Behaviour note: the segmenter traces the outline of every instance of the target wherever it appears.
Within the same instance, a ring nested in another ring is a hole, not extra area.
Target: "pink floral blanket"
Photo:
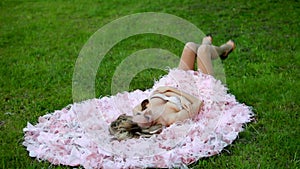
[[[38,124],[33,125],[28,123],[24,130],[25,135],[23,145],[26,146],[30,156],[42,160],[46,160],[54,164],[60,164],[72,166],[82,166],[86,168],[139,168],[154,167],[163,168],[184,167],[194,162],[203,157],[207,157],[218,154],[228,145],[232,143],[243,129],[244,124],[251,121],[253,114],[250,107],[236,101],[235,97],[227,92],[227,88],[214,78],[196,71],[184,71],[176,69],[171,69],[169,73],[156,82],[153,88],[144,91],[138,90],[131,92],[120,93],[113,96],[87,100],[83,102],[72,104],[62,109],[38,118]],[[122,114],[132,115],[132,111],[133,107],[149,96],[152,90],[160,86],[170,86],[175,87],[199,98],[204,101],[204,106],[197,117],[181,122],[176,123],[168,127],[163,129],[162,133],[148,138],[131,139],[121,141],[113,140],[108,130],[110,123]]]

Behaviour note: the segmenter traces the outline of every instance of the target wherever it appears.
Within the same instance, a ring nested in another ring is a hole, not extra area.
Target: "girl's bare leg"
[[[213,71],[212,60],[215,59],[219,58],[219,57],[227,52],[231,49],[235,47],[233,41],[229,41],[225,44],[219,47],[215,46],[212,45],[212,38],[211,36],[208,36],[204,37],[201,45],[192,42],[188,42],[185,46],[183,50],[182,54],[178,68],[184,70],[194,70],[195,59],[197,56],[197,63],[198,69],[204,73],[208,74],[213,75]]]
[[[182,54],[178,68],[184,70],[194,70],[195,59],[196,57],[197,50],[199,46],[198,44],[191,42],[187,42],[183,50]]]
[[[229,51],[231,49],[235,47],[233,41],[229,41],[225,44],[219,47],[213,46],[212,43],[212,38],[209,36],[205,37],[204,36],[202,43],[199,47],[197,51],[197,63],[198,69],[204,73],[211,75],[215,74],[214,73],[213,69],[212,60],[215,59]]]
[[[218,55],[218,54],[212,45],[212,39],[208,37],[204,37],[202,43],[199,47],[197,51],[197,65],[199,70],[204,73],[207,74],[213,75],[213,69],[212,62],[212,58],[216,58]]]

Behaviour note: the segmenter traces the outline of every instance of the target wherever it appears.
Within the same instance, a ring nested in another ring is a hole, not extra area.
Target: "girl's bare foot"
[[[211,45],[212,43],[212,41],[213,39],[211,34],[207,34],[202,40],[202,44],[204,44]]]

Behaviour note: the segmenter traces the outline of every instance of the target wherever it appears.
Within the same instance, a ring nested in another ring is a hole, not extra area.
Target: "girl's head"
[[[152,125],[155,129],[155,125],[157,127],[154,123],[153,117],[152,116],[152,112],[150,108],[150,102],[148,99],[144,99],[139,106],[139,111],[134,114],[134,116],[130,116],[123,114],[119,116],[116,120],[111,123],[109,130],[111,134],[115,136],[117,140],[122,140],[130,138],[136,138],[150,131],[152,132],[151,134],[157,133],[156,128],[154,133],[152,130]]]
[[[135,123],[136,123],[142,128],[147,128],[152,127],[150,126],[154,124],[153,123],[152,112],[150,108],[150,103],[148,99],[146,99],[142,101],[140,107],[140,111],[135,113],[135,114],[132,119]]]

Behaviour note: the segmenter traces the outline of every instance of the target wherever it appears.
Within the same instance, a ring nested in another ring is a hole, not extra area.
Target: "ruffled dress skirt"
[[[37,124],[33,125],[28,123],[24,131],[25,135],[23,144],[29,152],[29,156],[37,158],[39,160],[45,160],[56,165],[81,166],[85,168],[145,168],[149,167],[164,168],[185,167],[203,157],[207,157],[218,154],[228,145],[232,143],[243,129],[244,124],[251,121],[253,114],[250,107],[236,101],[235,97],[227,92],[227,88],[218,80],[211,76],[197,71],[184,71],[176,69],[171,69],[169,73],[158,80],[151,89],[145,91],[137,90],[130,92],[125,92],[112,96],[92,99],[77,103],[72,104],[62,109],[46,115],[39,117]],[[128,139],[121,141],[117,141],[110,135],[108,130],[110,123],[122,114],[132,115],[132,109],[143,100],[147,98],[151,93],[155,89],[160,86],[171,86],[184,91],[203,100],[204,105],[196,117],[180,122],[175,123],[168,127],[164,128],[160,134],[153,135],[149,138]]]

